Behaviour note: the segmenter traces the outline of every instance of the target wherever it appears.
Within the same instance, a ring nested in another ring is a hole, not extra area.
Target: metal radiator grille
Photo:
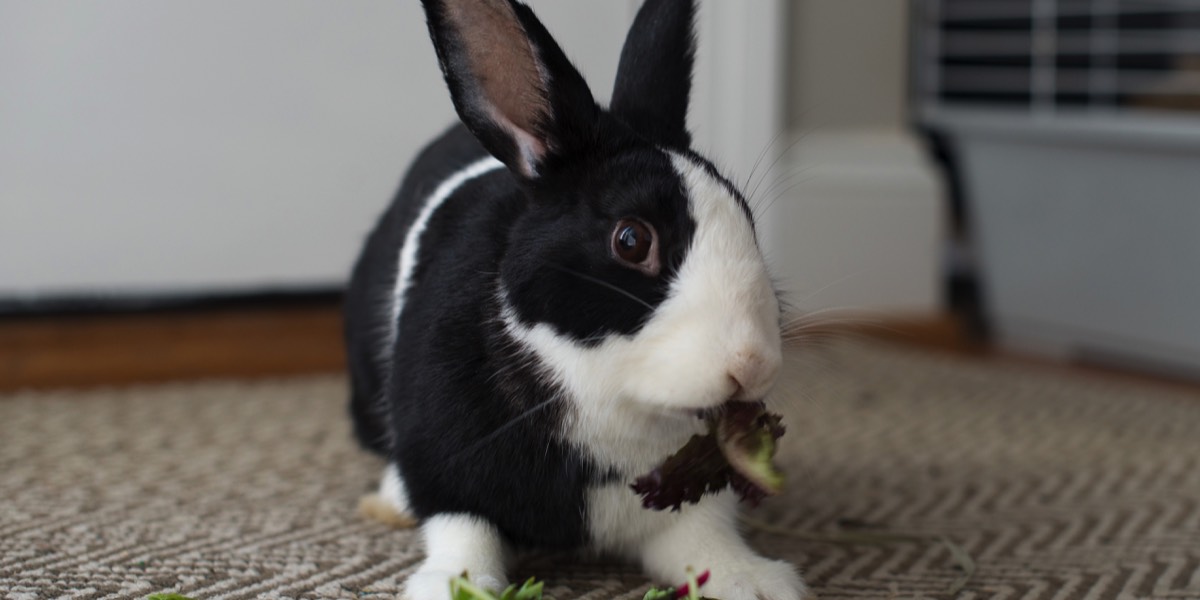
[[[1128,110],[1200,112],[1200,0],[916,0],[915,93],[925,108],[994,106],[1035,112]]]

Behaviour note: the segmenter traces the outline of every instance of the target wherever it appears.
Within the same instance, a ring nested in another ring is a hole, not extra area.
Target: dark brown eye
[[[658,245],[654,229],[649,224],[637,219],[627,218],[619,221],[614,230],[611,244],[613,253],[618,260],[628,266],[653,275],[659,272]]]

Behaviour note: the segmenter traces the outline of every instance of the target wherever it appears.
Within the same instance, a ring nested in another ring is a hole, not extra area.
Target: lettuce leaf
[[[643,507],[656,510],[680,510],[683,503],[697,503],[704,494],[717,492],[728,486],[735,490],[744,501],[756,506],[765,496],[779,494],[785,480],[773,460],[777,448],[776,440],[786,432],[779,415],[767,412],[762,402],[730,402],[706,417],[709,431],[704,435],[695,435],[678,451],[670,456],[657,468],[635,480],[630,487],[641,496]]]

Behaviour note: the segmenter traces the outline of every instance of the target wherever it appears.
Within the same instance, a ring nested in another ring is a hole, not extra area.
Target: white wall
[[[789,36],[790,69],[798,75],[789,79],[788,125],[809,130],[903,128],[906,121],[907,71],[909,2],[905,0],[792,0],[791,5],[790,24],[793,35]]]
[[[46,295],[177,293],[337,285],[345,279],[362,237],[390,197],[415,150],[454,120],[417,1],[363,0],[336,3],[319,0],[216,0],[159,2],[155,0],[0,0],[0,298]],[[608,97],[631,4],[541,0],[533,4],[591,80],[598,97]]]
[[[0,296],[0,300],[44,296],[179,294],[337,286],[344,281],[363,236],[391,196],[415,151],[454,120],[418,3],[412,0],[255,0],[104,0],[0,0]],[[691,122],[698,144],[733,176],[742,176],[782,124],[782,0],[702,1],[699,51]],[[533,0],[538,13],[588,79],[598,99],[608,99],[624,34],[640,1]]]

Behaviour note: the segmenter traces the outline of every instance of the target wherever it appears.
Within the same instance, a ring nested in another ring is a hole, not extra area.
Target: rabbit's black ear
[[[512,0],[422,0],[440,65],[459,116],[486,149],[522,178],[533,180],[543,173],[543,168],[588,139],[596,118],[597,108],[588,86],[529,8]]]
[[[628,34],[621,55],[610,110],[633,128],[654,141],[673,147],[686,148],[691,144],[686,124],[695,50],[694,24],[696,9],[695,0],[646,0],[640,9]]]

